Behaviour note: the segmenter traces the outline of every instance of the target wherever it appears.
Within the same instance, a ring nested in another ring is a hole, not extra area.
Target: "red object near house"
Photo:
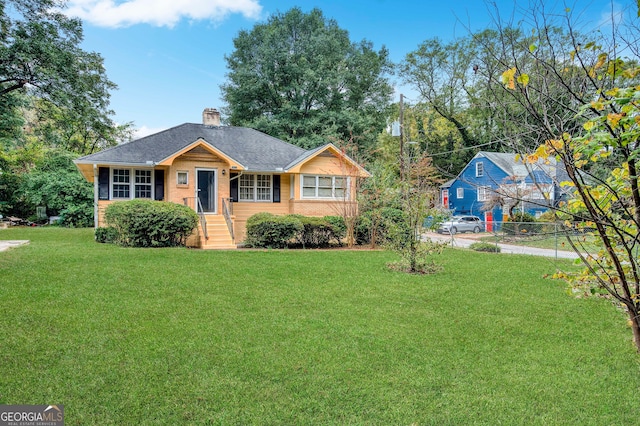
[[[493,221],[492,212],[490,211],[486,212],[485,213],[485,231],[488,232],[492,232],[493,230]]]

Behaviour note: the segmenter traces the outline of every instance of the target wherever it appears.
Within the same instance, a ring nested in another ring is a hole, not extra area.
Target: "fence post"
[[[557,222],[554,222],[554,227],[555,245],[555,259],[557,263],[558,257],[558,226]]]

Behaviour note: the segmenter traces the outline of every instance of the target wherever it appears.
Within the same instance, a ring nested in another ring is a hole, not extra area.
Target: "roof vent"
[[[205,108],[202,113],[203,117],[203,124],[209,126],[216,126],[216,127],[220,126],[220,113],[217,109],[213,108]]]

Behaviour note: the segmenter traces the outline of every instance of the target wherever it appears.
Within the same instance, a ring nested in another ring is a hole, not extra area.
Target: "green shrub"
[[[198,216],[193,210],[186,206],[174,203],[148,200],[136,199],[137,200],[117,202],[109,205],[105,211],[105,219],[108,225],[112,226],[117,232],[116,243],[124,246],[141,247],[164,247],[184,245],[198,223]]]
[[[94,212],[93,205],[89,204],[72,204],[60,211],[60,224],[63,226],[75,228],[86,227],[91,227],[94,223]]]
[[[475,251],[500,253],[501,250],[500,247],[494,244],[483,242],[474,242],[468,247],[471,249]]]
[[[320,247],[327,247],[331,240],[335,239],[335,235],[333,226],[323,218],[319,217],[315,217],[297,216],[298,220],[302,223],[303,228],[297,237],[298,242],[302,244],[303,248]]]
[[[268,213],[259,213],[248,218],[246,225],[246,236],[245,245],[249,247],[278,248],[284,248],[301,233],[303,232],[304,227],[299,218],[292,215],[282,216],[278,216]]]
[[[113,243],[117,241],[118,235],[118,231],[113,227],[100,227],[95,230],[95,240],[100,243]]]
[[[502,230],[505,234],[519,236],[534,235],[540,232],[543,224],[536,223],[536,218],[531,214],[519,212],[514,214],[510,221],[503,223]]]
[[[73,154],[65,151],[51,150],[46,153],[43,161],[32,171],[24,175],[19,186],[16,191],[19,195],[20,202],[28,212],[34,214],[37,206],[45,206],[48,216],[60,216],[59,225],[69,227],[88,227],[93,226],[94,216],[94,201],[93,186],[85,180],[73,163]],[[34,216],[32,221],[36,222],[40,219]]]
[[[323,219],[330,224],[333,228],[334,238],[339,242],[346,237],[346,225],[343,216],[325,216]]]
[[[364,212],[358,219],[356,226],[356,244],[370,244],[373,237],[376,244],[386,244],[389,240],[392,227],[396,233],[398,226],[404,226],[406,217],[403,211],[399,209],[391,207],[382,207],[384,208],[375,209]]]
[[[248,218],[246,226],[247,234],[245,245],[251,247],[276,248],[283,248],[293,245],[299,245],[304,248],[327,247],[333,241],[339,242],[344,237],[346,228],[342,216],[310,217],[296,214],[277,216],[270,213],[259,213]]]

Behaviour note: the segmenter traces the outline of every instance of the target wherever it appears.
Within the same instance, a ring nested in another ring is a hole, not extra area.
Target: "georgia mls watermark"
[[[63,405],[0,405],[0,426],[64,426],[64,409]]]

